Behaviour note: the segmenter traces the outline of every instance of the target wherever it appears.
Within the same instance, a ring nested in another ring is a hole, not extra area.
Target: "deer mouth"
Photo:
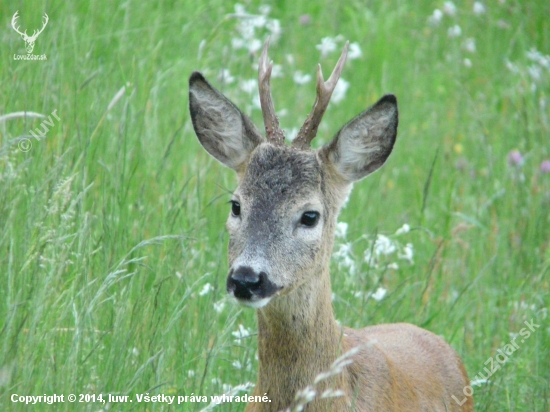
[[[265,306],[278,291],[282,288],[271,282],[266,272],[257,272],[249,266],[239,266],[238,268],[230,270],[227,282],[227,292],[237,300],[242,305],[258,309]]]

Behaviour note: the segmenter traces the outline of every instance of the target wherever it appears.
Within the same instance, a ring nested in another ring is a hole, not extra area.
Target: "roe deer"
[[[358,350],[341,372],[316,384],[317,395],[328,389],[338,390],[341,396],[324,399],[319,395],[304,407],[308,411],[381,411],[473,411],[473,398],[463,396],[463,389],[470,384],[462,361],[453,349],[439,336],[415,326],[403,323],[372,326],[359,330],[342,327],[335,320],[332,307],[329,262],[332,253],[337,216],[354,183],[380,168],[389,156],[396,138],[398,121],[397,101],[394,95],[385,95],[373,106],[344,125],[331,142],[317,150],[311,150],[310,145],[345,63],[347,44],[330,78],[325,82],[319,65],[317,75],[317,97],[311,113],[291,146],[284,145],[284,136],[275,113],[270,90],[270,77],[273,63],[267,60],[268,41],[260,57],[259,72],[260,99],[266,132],[265,139],[250,120],[228,99],[208,83],[201,73],[194,71],[189,80],[189,106],[195,132],[206,151],[223,164],[237,172],[238,186],[232,195],[230,213],[226,224],[229,234],[227,291],[241,304],[257,309],[259,371],[254,396],[269,396],[270,402],[249,403],[245,411],[280,411],[292,405],[296,392],[312,384],[317,375],[328,370],[339,356],[353,348]]]

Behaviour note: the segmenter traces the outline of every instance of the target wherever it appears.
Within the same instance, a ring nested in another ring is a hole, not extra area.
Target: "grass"
[[[232,48],[240,21],[231,2],[71,2],[51,1],[40,3],[1,0],[0,116],[25,110],[60,117],[39,142],[29,132],[42,128],[43,118],[17,117],[0,121],[0,340],[0,409],[4,411],[41,410],[106,410],[108,405],[94,402],[28,405],[11,402],[11,395],[84,394],[214,396],[256,379],[255,314],[225,301],[226,236],[223,226],[235,177],[204,153],[193,133],[187,107],[187,76],[199,69],[261,126],[261,114],[240,82],[256,77],[254,66],[259,54]],[[462,356],[472,379],[531,319],[539,326],[486,382],[474,387],[477,411],[550,411],[550,330],[548,314],[550,283],[550,174],[540,171],[542,161],[550,158],[549,127],[550,70],[529,51],[550,55],[549,2],[487,2],[485,14],[474,15],[471,1],[457,3],[455,16],[444,15],[439,25],[429,25],[428,18],[443,2],[370,1],[320,2],[270,2],[269,19],[279,20],[282,31],[279,40],[273,42],[269,56],[283,68],[283,77],[273,79],[274,101],[286,130],[300,127],[314,100],[314,84],[297,85],[292,73],[312,74],[319,60],[328,73],[338,56],[338,50],[322,58],[314,45],[338,35],[360,45],[363,57],[348,62],[342,77],[351,84],[344,100],[329,107],[315,144],[325,143],[345,122],[388,92],[397,94],[400,106],[400,126],[397,146],[384,169],[357,185],[339,220],[350,224],[345,238],[339,238],[336,248],[344,244],[356,271],[336,255],[332,267],[336,317],[344,324],[354,327],[407,320],[444,336]],[[40,27],[43,12],[49,13],[49,24],[37,39],[33,54],[46,54],[47,61],[14,61],[14,54],[25,54],[24,43],[8,24],[17,9],[22,30]],[[378,267],[370,267],[363,258],[378,233],[402,245],[413,244],[413,263],[397,258],[397,253],[381,256]],[[176,410],[174,404],[134,403],[110,404],[112,410]],[[519,150],[524,161],[515,166],[507,161],[510,151]],[[208,402],[180,404],[181,410],[200,411]],[[217,75],[226,68],[236,81],[222,84]],[[367,296],[380,287],[388,292],[380,302]],[[258,15],[261,2],[249,1],[245,11]],[[260,25],[254,35],[262,42],[271,31]],[[236,402],[214,408],[225,411],[243,410]],[[448,29],[458,24],[461,36],[449,38]],[[475,53],[464,49],[467,38],[475,39]],[[406,222],[412,229],[406,234],[394,235]]]

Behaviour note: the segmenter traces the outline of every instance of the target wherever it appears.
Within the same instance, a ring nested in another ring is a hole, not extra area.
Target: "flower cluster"
[[[445,1],[440,9],[436,8],[428,18],[429,25],[436,28],[442,25],[447,20],[447,36],[451,39],[458,39],[463,37],[463,31],[458,21],[459,11],[456,5],[451,1]],[[472,37],[466,37],[461,43],[461,49],[470,54],[474,54],[476,51],[476,40]],[[483,3],[476,1],[473,5],[471,12],[475,17],[479,18],[485,14],[488,11]],[[472,60],[468,57],[464,57],[462,60],[463,65],[468,68],[472,67]]]
[[[399,265],[396,261],[390,262],[393,258],[397,257],[398,260],[405,260],[410,264],[414,264],[414,249],[412,243],[407,243],[404,245],[395,238],[410,231],[410,227],[408,224],[404,224],[400,229],[398,229],[392,237],[386,236],[378,233],[375,238],[369,240],[369,246],[364,253],[364,260],[369,266],[374,268],[385,267],[391,269],[398,269]]]
[[[238,19],[238,23],[236,27],[239,36],[232,38],[232,47],[235,49],[246,49],[251,53],[255,53],[261,49],[263,42],[259,39],[269,35],[272,43],[278,41],[282,33],[280,21],[276,19],[269,18],[269,14],[271,10],[270,6],[264,5],[259,8],[259,14],[252,14],[248,13],[244,6],[240,4],[235,4],[235,13],[231,16]]]
[[[543,54],[535,48],[532,48],[525,53],[526,62],[518,62],[514,63],[508,60],[506,62],[506,66],[508,70],[515,74],[521,79],[527,79],[530,83],[530,89],[533,93],[539,89],[545,89],[550,83],[550,55],[545,55]]]
[[[363,252],[363,259],[357,258],[353,253],[354,243],[346,240],[347,234],[348,224],[344,222],[338,222],[336,228],[335,233],[337,244],[333,257],[339,269],[351,277],[355,277],[360,269],[362,264],[366,264],[372,269],[384,271],[388,269],[398,270],[399,268],[397,261],[405,261],[409,264],[414,264],[414,249],[413,244],[408,242],[404,244],[397,239],[401,236],[410,232],[410,226],[406,223],[392,235],[388,236],[382,234],[378,234],[373,237],[364,235],[359,239],[367,239],[367,246]],[[380,286],[375,291],[366,293],[362,291],[358,291],[353,294],[357,298],[371,298],[377,301],[383,300],[388,291],[384,287]]]
[[[250,330],[246,329],[242,324],[239,324],[239,327],[237,331],[231,333],[236,338],[234,343],[240,343],[242,339],[248,338],[251,334]]]
[[[321,39],[320,43],[315,46],[321,53],[321,59],[323,59],[329,55],[342,49],[345,38],[340,35],[333,38],[329,37],[325,37]],[[335,88],[331,99],[331,103],[337,104],[343,100],[350,85],[350,83],[341,77],[340,78]],[[358,43],[349,43],[347,59],[349,61],[361,58],[362,56],[362,51]]]

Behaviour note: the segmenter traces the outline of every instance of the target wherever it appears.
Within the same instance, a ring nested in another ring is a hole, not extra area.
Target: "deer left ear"
[[[194,71],[189,80],[189,105],[192,122],[197,136],[203,147],[214,157],[226,166],[238,171],[256,146],[260,145],[264,140],[250,119],[243,113],[227,98],[208,83],[201,73]]]
[[[398,114],[397,101],[395,95],[385,95],[376,104],[347,123],[329,144],[320,149],[323,156],[331,162],[342,177],[349,182],[360,180],[380,168],[385,162],[391,153],[396,139],[398,122]]]

